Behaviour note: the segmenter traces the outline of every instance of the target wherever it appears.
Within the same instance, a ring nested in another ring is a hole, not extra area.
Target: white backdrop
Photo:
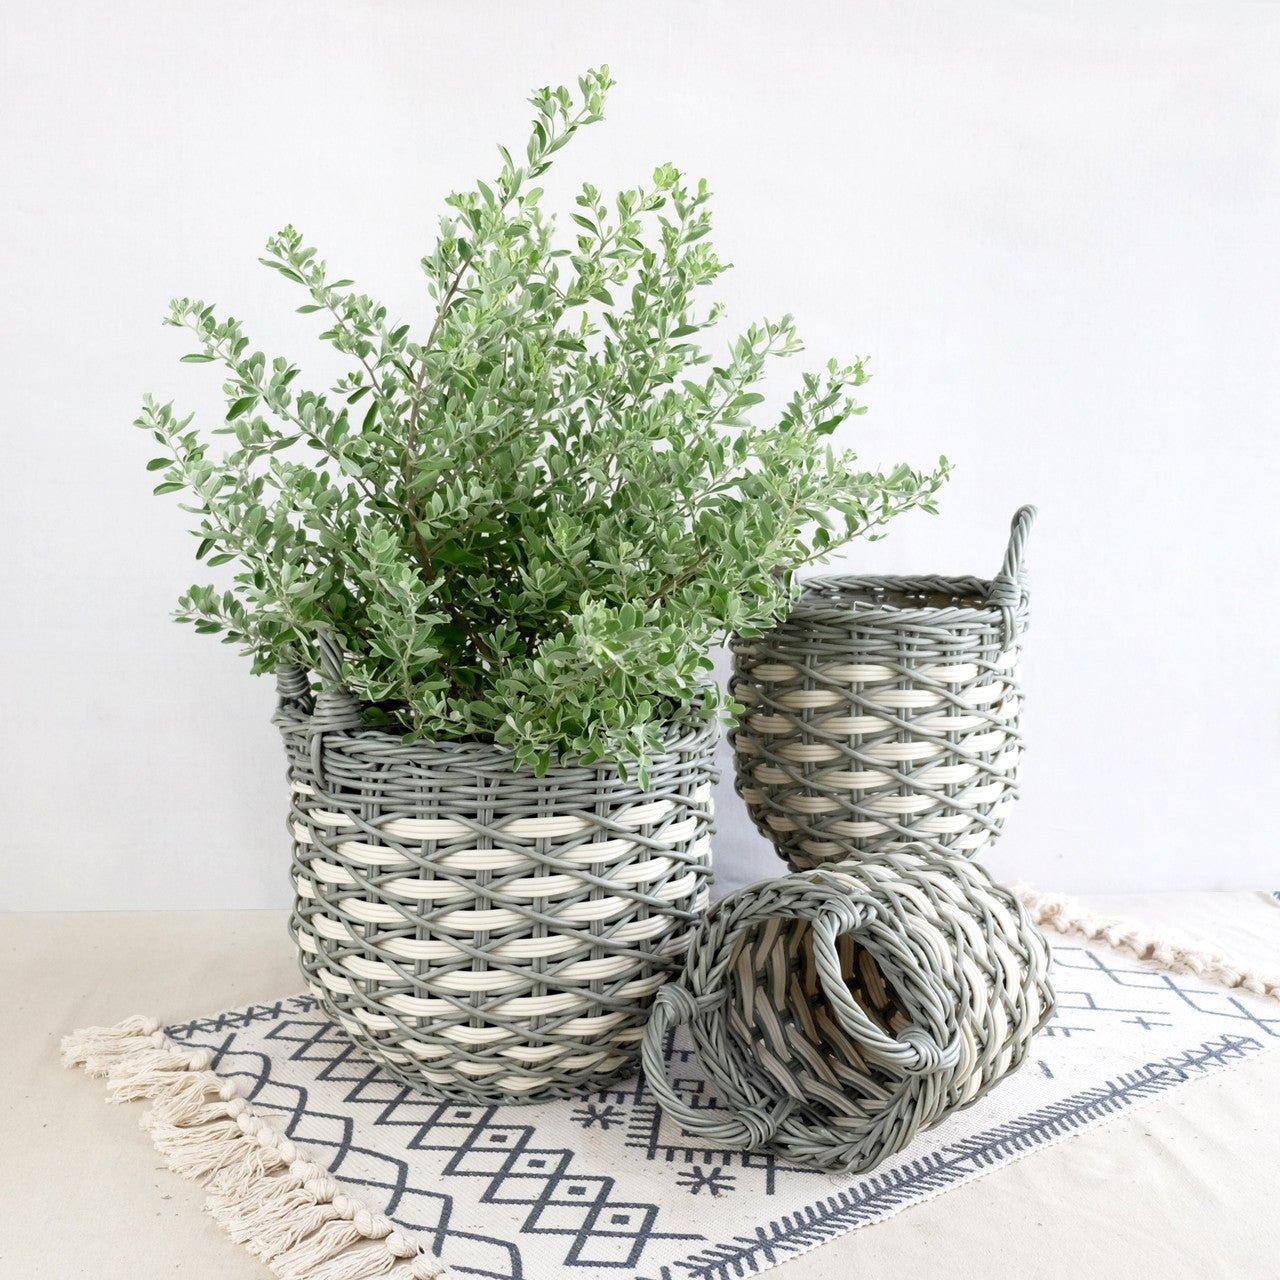
[[[231,652],[166,620],[176,593],[198,576],[174,501],[149,497],[148,440],[129,426],[144,389],[213,412],[217,377],[176,363],[183,339],[157,323],[170,294],[195,293],[232,308],[259,341],[326,377],[331,368],[288,286],[254,262],[264,236],[292,219],[340,269],[408,318],[428,315],[416,268],[446,191],[494,171],[494,143],[524,139],[526,90],[608,60],[618,81],[606,122],[574,143],[554,192],[588,178],[607,188],[640,180],[667,158],[709,179],[718,195],[718,245],[737,266],[723,288],[735,321],[794,310],[813,355],[870,353],[869,412],[849,438],[875,463],[949,455],[959,465],[937,520],[917,515],[845,559],[866,570],[994,572],[1012,509],[1030,499],[1043,511],[1031,548],[1035,615],[1026,656],[1029,749],[1023,800],[991,862],[997,871],[1072,890],[1280,885],[1274,830],[1280,746],[1276,521],[1280,168],[1280,6],[1237,3],[679,3],[306,3],[4,3],[0,32],[4,397],[3,760],[4,906],[28,909],[267,906],[287,898],[281,756],[268,721],[273,692]],[[777,867],[724,786],[716,857],[733,883]]]

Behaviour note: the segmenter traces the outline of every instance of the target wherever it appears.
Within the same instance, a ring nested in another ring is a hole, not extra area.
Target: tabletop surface
[[[267,1269],[226,1238],[201,1209],[203,1192],[168,1171],[137,1126],[141,1106],[108,1107],[101,1082],[59,1067],[57,1041],[68,1030],[146,1012],[168,1021],[280,996],[301,989],[282,912],[192,912],[0,915],[0,949],[6,981],[0,985],[0,1085],[8,1103],[0,1165],[0,1276],[132,1280],[174,1276],[214,1280],[267,1280]],[[790,1280],[862,1276],[999,1280],[1154,1277],[1245,1280],[1280,1273],[1280,1226],[1274,1205],[1280,1185],[1280,1053],[1270,1053],[1172,1092],[1165,1098],[785,1263],[769,1274]],[[1130,915],[1223,950],[1240,962],[1270,971],[1280,969],[1280,907],[1262,893],[1099,896],[1084,900],[1095,911]]]

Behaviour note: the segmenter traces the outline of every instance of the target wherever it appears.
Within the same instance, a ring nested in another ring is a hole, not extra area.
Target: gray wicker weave
[[[509,753],[488,744],[413,742],[362,727],[359,705],[341,691],[312,694],[305,672],[282,672],[277,716],[289,763],[295,904],[290,923],[306,981],[325,1012],[392,1075],[412,1087],[443,1097],[488,1101],[530,1101],[589,1092],[635,1070],[645,1018],[655,991],[681,965],[688,938],[708,899],[712,789],[716,725],[672,726],[644,789],[607,766],[553,768],[543,779],[513,766]],[[327,649],[328,690],[335,688],[339,656]]]
[[[976,1100],[1022,1061],[1031,1037],[1052,1012],[1047,945],[1013,896],[965,859],[915,846],[753,885],[713,905],[692,944],[685,974],[659,991],[644,1039],[644,1066],[649,1086],[668,1115],[690,1135],[730,1147],[768,1151],[791,1163],[825,1169],[869,1170],[955,1110]],[[686,1023],[720,1106],[708,1107],[704,1098],[685,1101],[665,1073],[664,1043],[672,1026]]]
[[[735,734],[736,786],[757,826],[794,870],[917,842],[972,857],[993,842],[1017,795],[1021,698],[1017,675],[1019,644],[1029,614],[1023,551],[1036,511],[1028,505],[1017,512],[1002,569],[992,581],[977,578],[828,576],[809,579],[791,616],[761,638],[735,639],[731,693],[746,708]]]

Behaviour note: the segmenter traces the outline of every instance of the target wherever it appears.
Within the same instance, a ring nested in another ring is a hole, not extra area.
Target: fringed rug
[[[383,1074],[300,996],[165,1027],[140,1019],[68,1038],[67,1059],[107,1078],[112,1098],[153,1102],[144,1123],[175,1171],[208,1183],[210,1213],[284,1280],[361,1280],[369,1276],[553,1280],[611,1275],[628,1280],[721,1280],[749,1276],[1280,1043],[1280,1006],[1265,997],[1163,969],[1103,945],[1058,945],[1053,970],[1060,1006],[1021,1070],[972,1108],[953,1116],[868,1177],[832,1176],[788,1167],[767,1156],[712,1149],[691,1142],[659,1112],[640,1081],[583,1099],[523,1107],[437,1102],[413,1093]],[[684,1042],[668,1047],[672,1074],[709,1108],[716,1104]]]

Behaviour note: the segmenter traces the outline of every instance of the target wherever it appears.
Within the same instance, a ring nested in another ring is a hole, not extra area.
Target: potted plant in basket
[[[726,269],[709,244],[708,190],[663,164],[648,184],[607,200],[590,184],[580,188],[563,242],[536,185],[561,148],[600,116],[611,80],[604,67],[567,88],[539,90],[524,156],[503,152],[497,179],[451,197],[436,247],[422,262],[434,315],[419,332],[330,271],[292,227],[270,238],[263,262],[296,285],[351,368],[326,395],[307,387],[296,364],[255,351],[238,322],[199,300],[175,300],[166,322],[192,334],[187,362],[217,364],[225,374],[226,421],[205,435],[171,406],[148,398],[137,423],[160,444],[158,493],[182,493],[204,563],[234,566],[226,589],[195,585],[181,599],[177,617],[251,655],[255,672],[276,674],[289,764],[296,900],[291,926],[310,987],[327,1012],[399,1079],[450,1097],[537,1098],[587,1090],[634,1067],[647,1003],[676,960],[707,894],[712,756],[722,696],[707,678],[716,639],[769,626],[786,610],[796,569],[913,506],[928,507],[946,469],[866,471],[827,439],[859,407],[860,361],[807,374],[780,412],[758,422],[759,384],[772,360],[801,350],[791,318],[752,325],[713,364],[700,342],[722,315],[701,293]]]

